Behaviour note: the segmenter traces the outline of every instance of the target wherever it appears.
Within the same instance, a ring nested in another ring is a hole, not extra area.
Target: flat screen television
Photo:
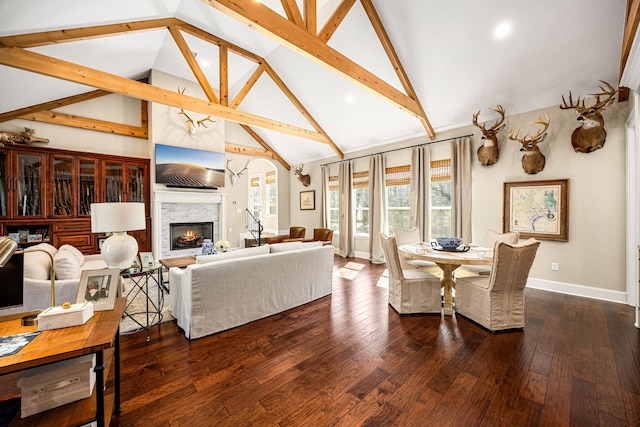
[[[155,146],[156,183],[172,187],[208,189],[217,189],[225,186],[225,153],[173,146],[157,144]]]
[[[14,307],[23,305],[23,284],[24,262],[24,257],[22,253],[15,253],[0,271],[0,308]]]

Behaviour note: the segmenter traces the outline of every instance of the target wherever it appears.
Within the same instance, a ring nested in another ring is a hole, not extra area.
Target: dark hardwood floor
[[[385,266],[370,264],[367,260],[335,258],[335,270],[351,260],[367,265],[352,281],[334,276],[332,295],[295,309],[211,336],[189,342],[173,320],[153,328],[149,344],[144,332],[122,337],[122,413],[113,420],[111,426],[386,426],[640,426],[640,331],[633,326],[633,311],[629,306],[530,289],[526,290],[526,329],[492,334],[461,316],[399,315],[387,304],[387,290],[375,285]]]

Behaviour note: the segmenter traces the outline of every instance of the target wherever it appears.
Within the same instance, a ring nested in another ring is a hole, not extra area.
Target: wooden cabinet
[[[38,224],[38,229],[47,228],[49,242],[57,247],[66,244],[74,245],[85,254],[98,253],[98,235],[91,233],[90,218],[90,204],[100,202],[144,202],[146,207],[147,229],[130,233],[138,240],[140,251],[151,251],[149,159],[144,159],[35,147],[9,146],[0,148],[0,235],[6,235],[19,229],[30,229]]]

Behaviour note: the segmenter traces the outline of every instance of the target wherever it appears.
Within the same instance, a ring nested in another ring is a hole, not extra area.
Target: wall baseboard
[[[627,304],[627,292],[615,291],[601,288],[597,288],[580,285],[551,281],[542,279],[528,278],[527,287],[554,292],[583,297],[619,303]]]

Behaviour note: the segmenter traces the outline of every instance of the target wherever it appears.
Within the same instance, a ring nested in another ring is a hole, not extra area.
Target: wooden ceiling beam
[[[309,33],[315,36],[317,35],[317,9],[316,0],[304,0],[304,19],[306,24],[306,28]]]
[[[230,105],[231,108],[237,108],[248,94],[259,78],[265,70],[265,64],[261,63],[243,86],[238,93]]]
[[[406,95],[323,42],[315,36],[300,28],[261,3],[252,1],[224,0],[201,0],[204,2],[249,25],[306,56],[327,66],[344,76],[359,84],[418,118],[422,113],[415,100]]]
[[[220,103],[213,89],[205,75],[188,45],[177,26],[170,26],[168,29],[176,44],[181,52],[187,63],[201,87],[207,98],[210,102]]]
[[[295,25],[301,28],[305,28],[305,23],[297,5],[296,0],[281,0],[281,3],[286,15],[287,15],[287,19]]]
[[[275,159],[274,153],[256,148],[243,146],[226,142],[225,145],[225,152],[241,154],[251,156],[265,157],[266,158]]]
[[[428,119],[425,112],[397,54],[380,18],[371,0],[360,0],[370,21],[389,59],[405,91],[411,98],[415,100],[420,113],[417,117],[420,120],[428,135],[432,140],[435,139],[435,132]]]
[[[228,106],[229,100],[229,89],[228,66],[228,50],[226,46],[220,46],[219,51],[219,83],[220,103],[225,106]]]
[[[175,18],[160,19],[122,23],[72,29],[50,31],[18,35],[0,37],[0,47],[20,47],[27,48],[50,45],[59,43],[77,41],[142,31],[156,30],[176,25],[180,25],[183,22]]]
[[[83,117],[46,110],[32,113],[19,117],[21,119],[60,125],[83,129],[146,139],[148,138],[148,130],[146,126],[135,126]]]
[[[323,27],[318,35],[318,37],[323,43],[327,43],[351,9],[354,4],[356,0],[343,0],[340,4],[335,10],[331,17],[327,21]]]
[[[237,111],[231,108],[167,90],[87,67],[18,48],[0,48],[0,64],[105,90],[144,100],[158,103],[218,117],[230,121],[248,125],[260,127],[295,136],[320,142],[325,142],[325,136],[317,132],[269,119],[250,113]]]
[[[240,126],[262,146],[269,152],[271,152],[276,160],[278,160],[287,170],[291,170],[291,166],[274,150],[250,127],[246,125],[242,124]]]
[[[306,109],[303,104],[299,101],[268,63],[265,63],[267,73],[281,90],[314,128],[326,138],[325,143],[329,145],[340,158],[344,158],[344,154],[331,139],[312,116]]]
[[[620,68],[619,73],[619,79],[621,79],[628,60],[628,59],[640,21],[640,0],[628,0],[627,14],[624,28]]]

